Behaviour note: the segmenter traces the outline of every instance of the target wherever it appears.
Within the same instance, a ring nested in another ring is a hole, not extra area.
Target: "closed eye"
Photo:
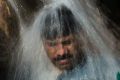
[[[66,45],[70,45],[72,42],[72,40],[66,40],[61,42],[63,43],[61,44]]]
[[[48,45],[52,47],[56,46],[58,44],[55,42],[49,42]]]

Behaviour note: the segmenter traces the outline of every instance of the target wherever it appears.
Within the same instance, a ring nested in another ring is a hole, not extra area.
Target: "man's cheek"
[[[51,51],[47,51],[47,54],[50,60],[51,58],[51,61],[53,56],[54,56],[52,52]]]

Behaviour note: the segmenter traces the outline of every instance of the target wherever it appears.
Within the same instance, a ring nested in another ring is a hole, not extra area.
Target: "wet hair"
[[[75,18],[71,10],[66,7],[66,6],[63,5],[59,7],[52,11],[49,12],[51,13],[48,13],[45,19],[45,20],[44,26],[42,32],[42,37],[44,37],[46,39],[54,39],[61,36],[68,36],[70,34],[74,34],[78,31],[75,29],[79,28],[77,26],[79,25],[77,20]]]

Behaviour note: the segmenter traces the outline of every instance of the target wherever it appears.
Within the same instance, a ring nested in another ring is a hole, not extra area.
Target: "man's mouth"
[[[53,58],[54,62],[55,62],[60,65],[66,65],[70,63],[70,60],[74,57],[69,53],[65,53],[65,54],[61,56],[62,55],[59,55],[55,58]]]
[[[61,65],[65,65],[69,63],[69,59],[63,59],[64,60],[60,60],[58,63]]]

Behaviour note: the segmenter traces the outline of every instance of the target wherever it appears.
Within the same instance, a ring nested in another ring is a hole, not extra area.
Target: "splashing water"
[[[115,41],[116,41],[113,35],[108,31],[104,22],[105,22],[105,19],[99,11],[95,4],[94,3],[96,2],[89,0],[54,0],[49,3],[50,4],[45,5],[43,9],[38,12],[38,15],[36,15],[34,23],[28,28],[24,27],[26,28],[21,29],[21,45],[19,55],[20,53],[21,57],[19,60],[18,66],[17,66],[15,75],[13,80],[39,80],[56,80],[59,75],[63,73],[55,67],[54,66],[50,61],[47,56],[43,46],[41,35],[42,29],[45,24],[45,19],[48,14],[54,14],[57,21],[58,17],[56,13],[55,12],[57,9],[63,5],[65,6],[72,11],[73,15],[80,25],[80,26],[77,27],[76,31],[80,32],[79,37],[83,42],[84,43],[84,47],[83,49],[84,53],[87,57],[87,62],[85,66],[81,69],[80,68],[74,71],[72,75],[66,74],[66,76],[63,76],[63,80],[117,80],[116,77],[116,76],[120,69],[115,59],[115,51],[116,53],[115,45]],[[82,33],[81,31],[82,28]]]

